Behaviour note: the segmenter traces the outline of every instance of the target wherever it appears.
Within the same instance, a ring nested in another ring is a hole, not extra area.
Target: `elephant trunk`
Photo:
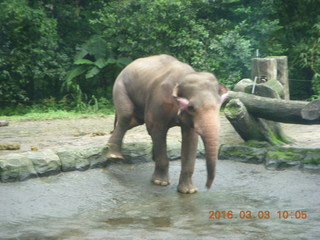
[[[215,172],[218,155],[218,139],[217,141],[216,137],[212,137],[202,136],[202,139],[204,143],[205,149],[206,158],[207,174],[207,180],[206,187],[209,188],[210,188],[213,182],[215,176]]]
[[[204,144],[206,157],[207,175],[207,179],[206,188],[210,188],[213,182],[215,175],[216,164],[218,159],[219,141],[219,127],[220,129],[219,112],[214,114],[214,112],[210,114],[205,114],[199,123],[197,127],[199,131],[197,131],[200,135]]]

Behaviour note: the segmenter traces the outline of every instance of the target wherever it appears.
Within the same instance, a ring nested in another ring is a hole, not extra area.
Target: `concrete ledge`
[[[77,147],[68,147],[54,151],[49,149],[38,151],[33,151],[22,153],[10,153],[6,155],[0,156],[0,181],[5,182],[22,181],[30,178],[46,176],[57,174],[61,172],[74,171],[82,171],[93,168],[106,167],[110,164],[120,163],[118,162],[111,161],[106,158],[106,154],[108,150],[107,146],[95,147],[90,146],[85,148]],[[138,143],[125,143],[123,149],[123,154],[127,163],[135,163],[152,161],[152,144],[144,142]],[[180,159],[180,142],[175,141],[168,142],[168,154],[171,160]]]
[[[225,159],[257,164],[264,163],[267,169],[272,170],[281,170],[289,168],[294,168],[301,169],[314,172],[320,172],[320,149],[306,148],[298,148],[279,146],[272,146],[266,143],[251,143],[247,144],[237,145],[221,144],[219,151],[219,159]]]
[[[73,171],[77,170],[82,171],[93,168],[106,167],[110,164],[114,164],[119,162],[112,162],[106,158],[108,148],[104,146],[96,147],[83,147],[85,148],[75,147],[67,147],[56,151],[47,149],[39,151],[29,152],[19,154],[15,153],[4,155],[0,157],[0,182],[24,181],[30,178],[46,176],[57,174],[61,172]],[[237,145],[221,144],[219,151],[219,160],[225,159],[258,164],[264,163],[266,168],[272,170],[280,170],[288,168],[296,168],[314,172],[320,172],[320,149],[295,148],[289,147],[274,147],[266,143],[260,142],[247,144]],[[123,149],[123,154],[126,160],[125,162],[131,163],[148,162],[152,161],[152,144],[144,142],[136,143],[125,143]],[[180,158],[181,143],[178,141],[168,141],[168,155],[171,160],[175,160]],[[200,142],[199,147],[198,157],[202,159],[205,155],[202,144]]]

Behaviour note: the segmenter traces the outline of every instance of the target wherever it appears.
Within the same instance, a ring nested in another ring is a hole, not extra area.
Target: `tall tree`
[[[297,0],[292,0],[288,1],[284,0],[279,0],[274,2],[277,9],[277,16],[283,29],[277,32],[278,36],[278,40],[287,50],[284,54],[288,55],[289,61],[291,82],[290,82],[292,93],[296,98],[306,98],[313,94],[317,94],[320,96],[320,35],[320,1],[316,0],[307,0],[303,1]]]

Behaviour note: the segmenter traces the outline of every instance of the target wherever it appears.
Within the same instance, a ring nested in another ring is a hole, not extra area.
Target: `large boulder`
[[[39,151],[33,151],[26,153],[26,158],[30,160],[32,163],[35,170],[39,176],[46,176],[58,173],[61,171],[61,162],[57,154],[53,151],[49,149],[45,149],[47,150]]]
[[[19,154],[13,153],[14,154],[9,154],[0,158],[0,178],[2,182],[7,182],[20,180],[21,181],[37,176],[37,172],[34,167],[33,162],[28,157],[23,154]]]
[[[77,170],[81,171],[86,170],[90,168],[103,167],[105,167],[107,163],[106,152],[107,152],[107,148],[103,147],[89,147],[83,148],[67,147],[57,151],[57,155],[59,156],[61,163],[61,167],[62,171],[72,171]]]

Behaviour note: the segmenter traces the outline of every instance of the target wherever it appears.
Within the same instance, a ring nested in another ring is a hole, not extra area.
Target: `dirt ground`
[[[56,149],[67,146],[102,146],[106,144],[110,136],[110,132],[113,128],[114,116],[105,116],[103,117],[94,117],[75,119],[26,120],[9,120],[9,126],[4,127],[0,127],[0,144],[20,144],[21,148],[18,150],[4,150],[0,151],[0,155],[4,155],[9,153],[31,151],[32,148],[38,150],[51,148]],[[312,148],[320,148],[320,125],[304,125],[282,124],[285,133],[296,141],[293,146]],[[238,143],[243,142],[225,117],[221,114],[221,132],[220,143]],[[138,142],[151,141],[144,126],[140,126],[128,131],[125,138],[125,142]],[[180,140],[180,129],[176,127],[169,130],[168,138],[172,138]]]

